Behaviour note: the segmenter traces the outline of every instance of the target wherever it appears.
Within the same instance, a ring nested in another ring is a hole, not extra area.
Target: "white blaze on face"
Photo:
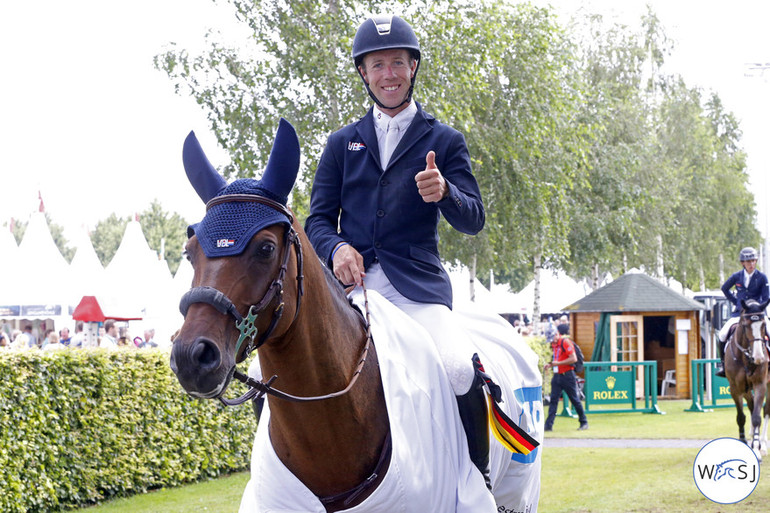
[[[761,329],[764,319],[758,322],[752,322],[751,329],[753,341],[752,346],[752,357],[757,364],[763,363],[765,360],[765,353],[763,349],[763,342]]]

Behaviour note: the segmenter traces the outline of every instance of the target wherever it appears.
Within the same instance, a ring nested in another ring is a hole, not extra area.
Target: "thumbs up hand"
[[[430,150],[426,156],[426,168],[415,176],[416,181],[419,193],[426,203],[437,202],[443,199],[448,194],[448,189],[446,182],[435,163],[435,152]]]

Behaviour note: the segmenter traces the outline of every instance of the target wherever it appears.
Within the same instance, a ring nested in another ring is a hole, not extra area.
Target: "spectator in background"
[[[118,344],[117,335],[117,328],[115,324],[116,320],[109,319],[105,321],[103,328],[104,333],[100,340],[99,345],[101,347],[113,348],[117,348]]]
[[[40,349],[44,349],[49,343],[51,335],[56,335],[55,331],[52,329],[48,329],[45,333],[45,337],[40,345]],[[58,336],[57,339],[58,341]]]
[[[119,335],[118,336],[118,343],[117,343],[119,347],[135,347],[130,338],[128,331],[128,327],[120,327],[118,330]]]
[[[16,329],[12,331],[10,348],[14,350],[24,350],[28,349],[26,336],[20,330]]]
[[[29,348],[37,347],[37,337],[33,334],[32,329],[32,325],[28,325],[30,324],[24,326],[23,330],[23,334],[26,347]]]
[[[545,370],[553,367],[553,376],[551,382],[551,391],[548,415],[545,422],[544,431],[552,431],[557,411],[558,404],[563,392],[566,393],[579,418],[579,431],[588,429],[587,418],[578,394],[578,388],[577,379],[573,365],[578,360],[572,341],[566,336],[569,332],[569,324],[559,324],[557,327],[558,335],[551,344],[553,355],[553,361],[545,364]]]
[[[556,337],[557,333],[557,328],[550,316],[546,325],[544,329],[544,335],[547,343],[551,344]]]
[[[70,347],[75,348],[79,348],[84,346],[85,333],[84,332],[84,325],[83,321],[77,321],[75,329],[75,335],[71,338]]]
[[[151,328],[144,330],[144,344],[140,347],[147,348],[155,348],[159,346],[154,340],[155,330]]]
[[[65,326],[59,333],[60,343],[64,345],[65,346],[70,346],[71,342],[71,338],[69,329]]]
[[[8,337],[5,332],[1,331],[0,332],[0,351],[7,350],[11,349],[10,348],[10,342]]]
[[[47,338],[47,342],[42,349],[44,353],[57,351],[61,350],[66,349],[66,346],[61,343],[59,337],[55,332],[51,331]]]

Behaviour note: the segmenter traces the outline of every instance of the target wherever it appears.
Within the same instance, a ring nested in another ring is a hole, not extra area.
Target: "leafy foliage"
[[[109,217],[98,222],[91,234],[91,238],[94,249],[102,265],[106,267],[115,255],[125,232],[126,226],[130,219],[129,217],[121,218],[112,212]]]
[[[174,47],[156,58],[156,66],[168,73],[178,91],[194,96],[208,114],[214,133],[233,161],[224,171],[230,177],[258,176],[264,166],[278,117],[285,116],[297,127],[303,146],[302,179],[294,191],[293,208],[301,220],[307,213],[308,186],[328,133],[362,116],[369,103],[349,55],[355,30],[369,12],[397,12],[410,21],[421,42],[423,56],[414,96],[432,115],[464,132],[487,211],[486,229],[472,239],[441,223],[441,251],[445,261],[474,265],[478,275],[486,278],[490,270],[517,290],[543,267],[563,268],[576,279],[643,266],[653,273],[662,268],[692,288],[696,280],[714,288],[720,253],[733,254],[733,247],[759,242],[754,204],[748,186],[738,124],[715,95],[704,101],[700,91],[687,87],[680,78],[662,73],[673,44],[650,8],[636,28],[606,24],[596,16],[559,26],[552,11],[521,3],[459,0],[448,3],[410,0],[382,4],[364,0],[298,0],[294,2],[227,0],[238,18],[250,29],[252,44],[249,50],[228,48],[209,34],[209,51],[199,56]]]
[[[181,260],[183,248],[187,240],[186,229],[189,223],[184,220],[179,214],[165,212],[159,202],[155,199],[147,210],[140,213],[139,222],[150,247],[159,252],[164,248],[164,258],[168,263],[171,272],[175,274]]]
[[[50,231],[53,240],[62,255],[68,263],[72,261],[76,250],[69,245],[69,241],[63,236],[63,227],[53,221],[49,213],[46,211],[44,215]],[[17,243],[20,244],[23,238],[27,228],[28,222],[13,221],[12,232]]]
[[[3,512],[41,512],[93,503],[110,497],[123,496],[219,475],[247,467],[256,423],[249,408],[225,409],[214,402],[192,399],[181,390],[169,368],[167,352],[153,350],[131,351],[72,350],[45,354],[36,352],[0,352],[0,372],[5,383],[0,392],[0,507]]]
[[[178,214],[164,211],[158,200],[154,200],[147,209],[138,214],[139,221],[144,235],[151,249],[159,253],[163,246],[164,256],[172,273],[175,273],[181,260],[183,247],[187,240],[186,229],[189,223]],[[107,266],[114,256],[123,238],[129,217],[121,218],[113,213],[106,219],[99,221],[91,235],[92,242],[96,253],[103,266]]]

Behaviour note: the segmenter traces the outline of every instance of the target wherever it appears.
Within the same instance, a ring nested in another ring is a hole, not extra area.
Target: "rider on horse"
[[[438,249],[438,222],[442,215],[456,230],[473,235],[484,227],[485,213],[478,185],[472,173],[469,152],[462,134],[426,113],[412,96],[421,57],[419,42],[410,25],[398,16],[373,16],[360,25],[353,42],[353,61],[374,104],[363,118],[330,135],[316,171],[305,230],[318,254],[344,284],[366,285],[369,290],[375,290],[425,327],[438,349],[456,397],[473,461],[488,481],[489,426],[483,384],[466,332],[452,313],[452,290],[448,275],[442,265]]]
[[[743,269],[731,275],[724,283],[721,288],[725,296],[734,306],[731,317],[724,325],[719,332],[719,354],[721,361],[715,375],[725,377],[724,362],[725,344],[731,328],[739,321],[741,309],[741,301],[753,299],[762,303],[770,298],[770,290],[767,275],[755,269],[758,257],[757,251],[752,247],[745,247],[740,252],[739,258]],[[737,289],[735,295],[731,290],[733,286]]]

